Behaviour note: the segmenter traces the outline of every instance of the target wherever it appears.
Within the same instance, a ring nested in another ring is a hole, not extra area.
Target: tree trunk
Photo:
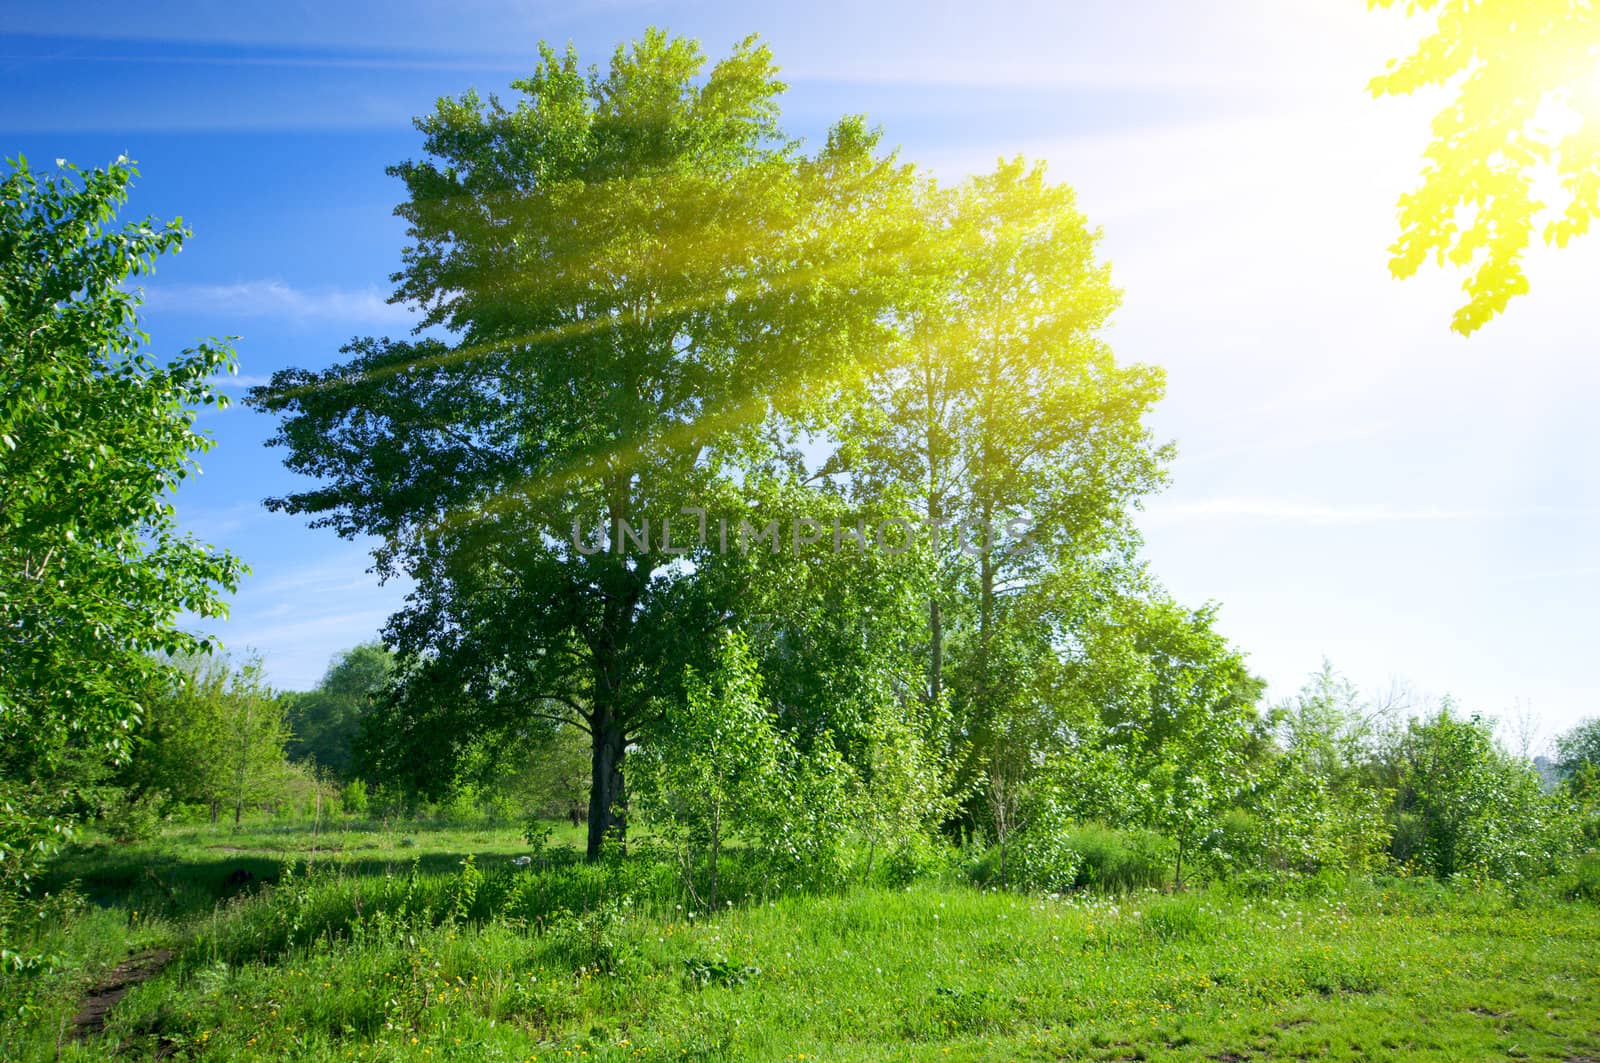
[[[618,543],[618,553],[605,555],[613,561],[603,583],[605,600],[596,635],[590,643],[594,673],[593,701],[589,722],[593,748],[586,858],[589,862],[599,861],[607,834],[614,832],[621,841],[626,835],[626,806],[623,767],[627,742],[623,703],[625,651],[630,639],[633,614],[650,574],[647,564],[631,571]],[[608,527],[619,530],[619,522],[630,518],[630,473],[613,474],[608,484]]]
[[[720,811],[713,815],[712,823],[710,853],[710,891],[709,898],[711,911],[716,911],[719,880],[720,843]]]
[[[928,691],[930,705],[937,706],[942,696],[943,644],[943,622],[940,598],[940,570],[942,545],[937,540],[931,545],[934,560],[933,583],[928,603],[929,611],[930,654]],[[933,471],[936,458],[930,446],[928,459],[930,471],[927,504],[929,522],[937,538],[944,515],[937,488],[937,478]]]
[[[622,728],[609,713],[597,708],[592,722],[593,750],[586,859],[591,862],[599,860],[607,832],[614,827],[619,835],[624,835],[626,828],[623,762],[626,751],[626,740]]]

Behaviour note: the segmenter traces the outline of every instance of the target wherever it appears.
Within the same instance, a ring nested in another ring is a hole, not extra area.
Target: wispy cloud
[[[1328,525],[1337,524],[1371,524],[1401,522],[1441,522],[1498,519],[1525,514],[1489,509],[1463,509],[1440,507],[1409,507],[1386,504],[1352,504],[1276,498],[1218,497],[1185,502],[1156,502],[1146,509],[1146,519],[1153,523],[1174,523],[1221,520],[1259,520],[1287,523]]]
[[[229,506],[208,508],[192,511],[181,507],[179,511],[179,529],[193,534],[201,540],[213,542],[227,538],[240,530],[260,521],[264,511],[258,501],[239,501]]]
[[[497,73],[520,74],[529,70],[528,60],[512,61],[503,56],[487,56],[454,58],[305,55],[211,55],[189,54],[75,54],[67,49],[45,54],[0,54],[0,62],[28,63],[70,60],[75,64],[96,63],[195,66],[412,71],[460,71],[481,74]]]
[[[246,374],[229,375],[220,374],[210,378],[214,387],[226,390],[244,390],[268,385],[272,381],[269,376]]]
[[[353,324],[398,325],[411,324],[416,318],[406,307],[390,304],[377,288],[302,290],[275,278],[222,285],[191,285],[155,287],[145,290],[145,302],[150,308],[241,317],[276,318],[297,322],[333,321]]]

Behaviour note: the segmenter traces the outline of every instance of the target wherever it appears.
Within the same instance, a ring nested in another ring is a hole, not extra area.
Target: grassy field
[[[895,889],[859,887],[842,896],[760,900],[755,881],[735,885],[740,901],[710,916],[682,910],[670,866],[636,856],[603,867],[572,866],[564,852],[521,869],[511,859],[529,849],[514,829],[406,827],[400,830],[185,830],[140,847],[88,844],[62,861],[60,879],[75,879],[88,907],[47,942],[62,959],[56,972],[2,985],[4,1059],[620,1060],[625,1059],[831,1060],[1146,1059],[1600,1059],[1600,906],[1399,879],[1325,889],[1315,896],[1246,896],[1222,890],[1044,898],[981,891],[953,881]],[[87,994],[129,958],[150,955],[163,966],[110,1007],[102,1031],[80,1039],[73,1022]],[[555,840],[577,842],[577,832],[561,826]]]

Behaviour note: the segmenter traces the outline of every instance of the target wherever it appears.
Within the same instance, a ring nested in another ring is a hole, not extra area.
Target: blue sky
[[[1417,30],[1356,0],[1106,0],[1102,2],[790,4],[489,0],[450,4],[40,3],[10,1],[0,19],[0,145],[5,156],[97,166],[124,152],[142,165],[129,213],[184,217],[196,235],[147,285],[146,325],[158,350],[175,351],[202,335],[237,334],[242,383],[287,365],[325,366],[352,335],[406,332],[408,313],[384,302],[404,233],[391,211],[401,192],[383,168],[418,151],[409,120],[442,94],[498,89],[529,68],[537,40],[573,41],[591,62],[653,23],[700,37],[713,56],[750,31],[768,38],[791,83],[784,110],[790,130],[815,141],[838,114],[864,111],[907,156],[953,178],[1017,153],[1049,160],[1053,175],[1077,186],[1127,296],[1110,335],[1122,358],[1165,365],[1170,387],[1153,427],[1180,447],[1171,487],[1141,515],[1153,568],[1183,601],[1221,601],[1220,625],[1282,697],[1326,658],[1364,688],[1400,681],[1490,714],[1533,713],[1544,739],[1600,709],[1591,667],[1600,576],[1600,454],[1590,412],[1600,379],[1592,312],[1600,239],[1531,258],[1534,293],[1470,341],[1447,331],[1459,277],[1439,272],[1400,285],[1385,272],[1396,196],[1415,176],[1432,99],[1372,101],[1363,85]],[[263,443],[271,423],[240,406],[204,419],[219,444],[178,500],[185,524],[253,565],[220,633],[231,648],[261,650],[278,686],[311,686],[334,652],[374,635],[404,591],[367,576],[363,549],[259,508],[260,499],[298,486]]]

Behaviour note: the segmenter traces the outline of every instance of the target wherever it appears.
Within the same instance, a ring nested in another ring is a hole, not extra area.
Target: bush
[[[751,843],[766,863],[765,880],[769,891],[835,889],[845,881],[847,868],[844,840],[850,825],[853,775],[826,731],[815,736],[809,749],[803,749],[779,726],[763,691],[759,669],[743,635],[731,632],[723,638],[717,666],[707,677],[687,668],[684,703],[676,706],[666,728],[630,758],[630,793],[644,818],[677,846],[687,894],[707,907],[718,908],[725,850],[735,838]]]
[[[1600,903],[1600,853],[1590,852],[1579,857],[1574,866],[1574,881],[1567,893],[1571,898]]]
[[[1005,870],[1006,883],[1022,889],[1057,893],[1067,892],[1078,884],[1084,857],[1071,845],[1071,836],[1063,832],[1045,829],[1031,829],[1020,834],[1010,847],[1009,865]]]
[[[101,817],[101,825],[114,841],[125,844],[150,840],[158,835],[163,819],[163,807],[167,801],[167,795],[159,791],[151,791],[138,795],[120,794],[107,803]]]
[[[1003,869],[1001,848],[995,847],[967,856],[967,876],[979,886],[1007,886],[1018,889],[1060,893],[1075,889],[1121,892],[1164,886],[1169,880],[1173,842],[1151,832],[1119,830],[1093,823],[1051,828],[1036,824],[1016,835],[1005,851]]]
[[[1067,835],[1066,844],[1082,856],[1075,885],[1084,888],[1111,891],[1127,891],[1165,886],[1169,878],[1168,870],[1171,865],[1171,842],[1152,833],[1113,830],[1097,824],[1084,824]]]
[[[912,836],[883,855],[873,872],[873,882],[891,887],[899,888],[920,880],[938,878],[950,870],[953,854],[949,847],[925,836]]]
[[[1180,896],[1161,899],[1152,903],[1142,914],[1141,923],[1146,933],[1161,942],[1189,941],[1209,941],[1215,939],[1221,923],[1215,912],[1196,897]]]
[[[549,922],[546,932],[546,944],[552,953],[577,969],[614,974],[622,970],[634,956],[636,949],[624,937],[625,921],[622,905],[616,898],[609,898],[591,910],[583,913],[564,911],[556,913]]]
[[[1544,794],[1538,774],[1530,764],[1508,756],[1495,746],[1490,725],[1475,717],[1465,721],[1452,716],[1448,706],[1426,721],[1413,721],[1402,745],[1403,771],[1397,811],[1415,817],[1416,823],[1403,825],[1417,836],[1404,838],[1406,847],[1416,845],[1415,858],[1440,880],[1463,874],[1475,879],[1514,882],[1551,871],[1573,842],[1569,812],[1560,800]],[[1394,846],[1400,841],[1402,823],[1397,817]]]
[[[341,807],[346,814],[357,816],[362,816],[366,814],[369,806],[367,788],[365,783],[360,780],[351,780],[343,785],[339,792]]]

